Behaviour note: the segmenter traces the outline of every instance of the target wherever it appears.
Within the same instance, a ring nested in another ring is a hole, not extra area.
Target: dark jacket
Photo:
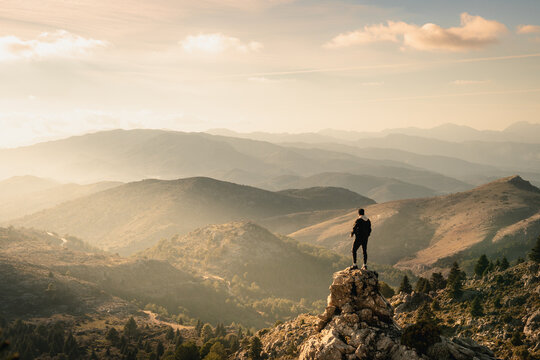
[[[358,238],[368,238],[371,233],[371,224],[370,220],[366,217],[364,216],[360,216],[355,222],[353,229],[350,236],[355,235],[357,239]]]

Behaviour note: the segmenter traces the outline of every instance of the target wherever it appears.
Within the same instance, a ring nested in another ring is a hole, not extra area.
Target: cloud
[[[16,36],[11,35],[0,37],[0,61],[33,60],[40,60],[50,58],[78,58],[86,56],[95,48],[109,46],[106,41],[92,39],[73,34],[64,30],[58,30],[50,33],[48,32],[41,33],[36,39],[28,40],[23,40]]]
[[[527,34],[540,33],[540,26],[536,25],[519,25],[517,28],[517,33],[520,34]]]
[[[483,80],[455,80],[450,82],[451,85],[455,85],[459,86],[464,85],[470,85],[487,83],[489,81]]]
[[[457,27],[444,28],[431,22],[421,26],[400,22],[389,21],[385,24],[370,25],[355,31],[338,35],[325,45],[326,48],[338,48],[377,42],[389,42],[400,43],[404,46],[418,50],[431,51],[463,51],[479,49],[498,41],[499,36],[507,32],[506,26],[494,20],[488,20],[478,16],[474,16],[467,13],[461,13],[461,26]]]
[[[190,35],[180,42],[180,44],[187,53],[199,53],[216,54],[228,51],[233,51],[243,53],[256,52],[260,51],[263,47],[261,43],[253,41],[246,43],[243,42],[237,38],[224,35],[220,33],[215,33],[209,34]]]

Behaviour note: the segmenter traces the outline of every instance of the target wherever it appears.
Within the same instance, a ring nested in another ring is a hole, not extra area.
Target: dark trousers
[[[367,263],[367,248],[368,238],[366,237],[355,237],[355,241],[354,241],[352,249],[353,263],[357,263],[357,251],[361,245],[362,248],[364,265],[365,264]]]

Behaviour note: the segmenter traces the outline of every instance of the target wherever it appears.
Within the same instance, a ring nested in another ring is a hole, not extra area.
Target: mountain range
[[[430,188],[442,194],[472,188],[471,184],[399,161],[365,158],[337,151],[331,151],[315,147],[305,148],[278,145],[267,142],[197,133],[187,133],[158,130],[114,130],[90,134],[18,148],[0,150],[0,160],[3,165],[0,171],[0,178],[22,175],[32,175],[64,182],[90,183],[102,181],[134,181],[148,178],[171,179],[198,176],[206,176],[256,186],[268,179],[284,175],[309,176],[326,172],[341,172],[392,178]]]
[[[373,204],[373,200],[343,188],[321,187],[274,192],[202,177],[174,180],[145,180],[126,184],[70,201],[42,211],[17,219],[9,221],[9,224],[53,231],[58,233],[75,235],[84,239],[93,245],[112,251],[127,254],[149,247],[161,239],[188,232],[200,226],[244,219],[256,220],[283,215],[316,210],[348,209]]]
[[[0,210],[0,222],[16,218],[49,208],[64,202],[112,188],[121,184],[120,182],[106,181],[84,185],[72,183],[64,184],[52,180],[31,176],[18,176],[0,181],[0,203],[2,203]]]
[[[268,133],[262,132],[242,133],[233,131],[226,129],[211,129],[206,132],[213,134],[234,137],[239,137],[279,143],[288,142],[322,143],[326,142],[347,141],[355,141],[368,138],[378,138],[393,134],[401,134],[454,142],[467,141],[510,141],[515,142],[538,143],[540,136],[540,124],[538,124],[523,121],[514,123],[502,130],[478,130],[468,126],[446,123],[430,128],[406,127],[408,128],[393,128],[375,132],[337,130],[328,128],[316,132],[300,133],[296,134],[288,133]]]

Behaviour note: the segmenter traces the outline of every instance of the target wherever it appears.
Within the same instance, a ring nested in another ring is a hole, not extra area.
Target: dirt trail
[[[147,314],[149,317],[149,322],[154,324],[161,325],[169,326],[173,328],[175,330],[179,329],[182,330],[192,330],[195,328],[192,326],[187,326],[169,322],[164,321],[157,318],[158,315],[148,310],[144,310],[143,312]]]

